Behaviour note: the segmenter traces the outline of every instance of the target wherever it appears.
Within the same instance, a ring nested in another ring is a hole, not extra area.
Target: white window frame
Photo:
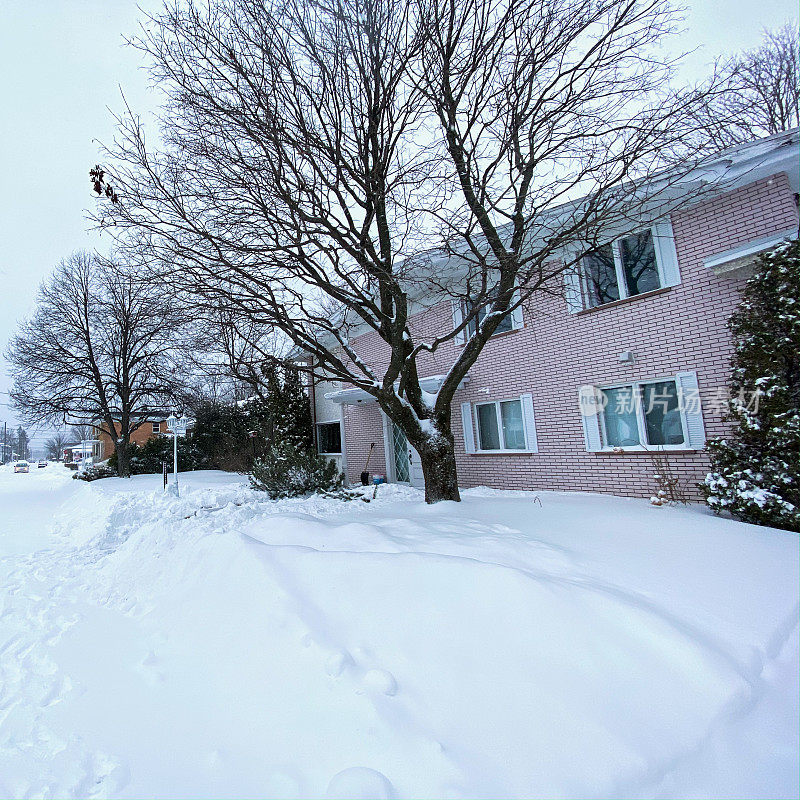
[[[470,404],[470,412],[473,434],[474,449],[466,451],[482,455],[501,454],[521,454],[538,452],[535,421],[531,416],[530,422],[526,411],[524,399],[525,395],[475,401]],[[499,436],[504,445],[502,420],[500,404],[506,402],[519,402],[522,414],[523,430],[525,441],[525,447],[518,449],[499,448],[495,449],[482,449],[478,413],[478,406],[489,405],[494,405],[497,420]]]
[[[151,422],[151,433],[154,435],[162,433],[161,428],[161,422]]]
[[[570,290],[567,286],[567,301],[571,311],[600,309],[621,301],[646,296],[653,292],[680,284],[680,275],[674,241],[674,234],[669,220],[662,220],[655,223],[630,230],[604,243],[600,247],[610,244],[612,248],[619,299],[595,305],[589,305],[590,290],[584,258],[591,250],[586,251],[580,258],[576,275],[579,294],[578,298],[569,298]],[[650,230],[652,236],[659,282],[659,287],[633,295],[629,294],[625,278],[621,250],[621,243],[624,239]],[[569,283],[569,275],[565,273],[565,278]],[[572,295],[576,294],[573,288]]]
[[[676,375],[651,378],[633,381],[625,381],[596,387],[602,392],[615,389],[630,387],[636,400],[636,419],[640,443],[636,445],[625,445],[620,447],[625,451],[664,451],[673,450],[680,451],[691,450],[689,431],[686,416],[685,404],[681,400],[681,382]],[[661,382],[671,382],[675,384],[676,392],[679,399],[679,408],[683,438],[683,442],[679,444],[647,444],[645,412],[642,401],[640,402],[642,386]],[[620,446],[612,445],[607,444],[608,440],[605,417],[605,409],[599,411],[599,419],[602,442],[601,452],[612,452]]]
[[[319,455],[330,457],[338,457],[343,455],[344,451],[344,435],[342,423],[340,419],[335,419],[326,421],[324,420],[315,422],[317,428],[322,425],[330,425],[335,424],[339,426],[340,432],[340,436],[341,450],[338,452],[324,452],[319,449],[320,439],[318,430],[317,433],[317,451]]]

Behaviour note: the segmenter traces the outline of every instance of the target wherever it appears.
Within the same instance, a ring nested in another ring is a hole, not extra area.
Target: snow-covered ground
[[[0,467],[0,577],[0,796],[14,797],[796,797],[798,792],[798,536],[715,518],[698,508],[656,509],[643,501],[577,494],[467,491],[463,503],[425,506],[416,490],[384,485],[372,504],[313,499],[272,503],[232,475],[210,472],[183,475],[181,499],[162,494],[157,475],[84,484],[59,466],[20,475]]]

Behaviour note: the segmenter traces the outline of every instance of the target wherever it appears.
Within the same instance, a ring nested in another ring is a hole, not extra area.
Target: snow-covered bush
[[[732,433],[724,439],[709,442],[707,447],[713,466],[702,487],[708,505],[716,512],[726,510],[743,521],[800,532],[800,243],[784,243],[759,259],[756,273],[747,283],[740,306],[731,317],[728,323],[735,345],[730,384],[732,398],[727,419],[735,423]]]
[[[81,471],[77,471],[72,478],[89,482],[104,478],[117,477],[117,471],[104,464],[101,465],[93,466]]]
[[[342,486],[344,479],[335,462],[319,455],[312,450],[295,448],[291,444],[281,443],[268,449],[263,456],[255,460],[250,477],[251,486],[258,490],[267,492],[272,500],[300,496],[316,492],[332,491]]]

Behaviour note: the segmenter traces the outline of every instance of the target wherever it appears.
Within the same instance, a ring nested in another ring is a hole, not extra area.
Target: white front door
[[[408,455],[410,484],[414,487],[424,489],[424,477],[420,459],[418,453],[411,445],[407,443]]]

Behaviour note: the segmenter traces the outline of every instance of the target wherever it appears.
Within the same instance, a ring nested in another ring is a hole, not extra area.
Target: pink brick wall
[[[611,454],[586,452],[577,400],[580,385],[656,378],[690,370],[697,371],[707,437],[719,436],[725,428],[720,413],[713,412],[708,405],[727,384],[731,346],[725,323],[737,304],[742,282],[715,276],[703,264],[704,258],[798,224],[797,208],[785,175],[779,174],[685,209],[672,217],[682,283],[657,294],[577,314],[569,314],[563,299],[547,296],[530,300],[524,308],[524,328],[492,338],[470,372],[470,382],[455,395],[453,420],[460,485],[609,492],[629,496],[647,496],[653,492],[652,465],[644,453]],[[536,454],[465,454],[459,403],[516,397],[523,393],[533,394],[539,450]],[[345,428],[349,479],[357,482],[371,441],[376,443],[369,471],[386,473],[381,416],[376,404],[346,407]],[[419,335],[432,334],[452,324],[451,307],[447,302],[414,317],[413,328]],[[677,453],[671,458],[681,476],[692,486],[702,480],[708,465],[704,453]],[[453,342],[420,364],[422,376],[447,372],[457,346]],[[385,363],[386,345],[373,333],[356,340],[364,359],[371,364]],[[634,351],[635,363],[619,363],[619,352]]]

